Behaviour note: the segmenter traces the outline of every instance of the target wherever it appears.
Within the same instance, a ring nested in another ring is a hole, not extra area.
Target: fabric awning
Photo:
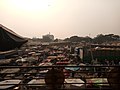
[[[0,24],[0,51],[6,51],[21,47],[23,44],[27,42],[27,39],[24,38],[20,36],[11,30],[4,26]]]

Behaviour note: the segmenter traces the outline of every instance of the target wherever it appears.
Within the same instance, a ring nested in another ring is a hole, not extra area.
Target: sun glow
[[[20,9],[32,11],[35,10],[33,11],[38,10],[47,10],[50,5],[51,1],[52,0],[10,0],[12,4],[13,5]]]

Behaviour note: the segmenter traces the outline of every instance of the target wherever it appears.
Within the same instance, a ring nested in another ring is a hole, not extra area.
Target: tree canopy
[[[100,44],[101,43],[115,41],[120,41],[120,36],[118,35],[110,34],[102,35],[104,34],[100,34],[96,36],[97,37],[92,38],[88,36],[84,37],[72,36],[69,38],[65,38],[64,41],[78,42],[82,42],[82,41],[86,42],[99,43]]]

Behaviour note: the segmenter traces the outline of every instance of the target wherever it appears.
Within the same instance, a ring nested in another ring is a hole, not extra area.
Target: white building
[[[51,35],[50,33],[46,35],[43,35],[43,41],[49,42],[54,41],[54,35]]]

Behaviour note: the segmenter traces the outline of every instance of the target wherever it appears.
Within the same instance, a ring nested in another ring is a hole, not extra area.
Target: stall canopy
[[[10,50],[21,47],[23,44],[27,42],[27,39],[24,38],[20,36],[11,30],[4,26],[0,24],[0,51],[5,51]]]

